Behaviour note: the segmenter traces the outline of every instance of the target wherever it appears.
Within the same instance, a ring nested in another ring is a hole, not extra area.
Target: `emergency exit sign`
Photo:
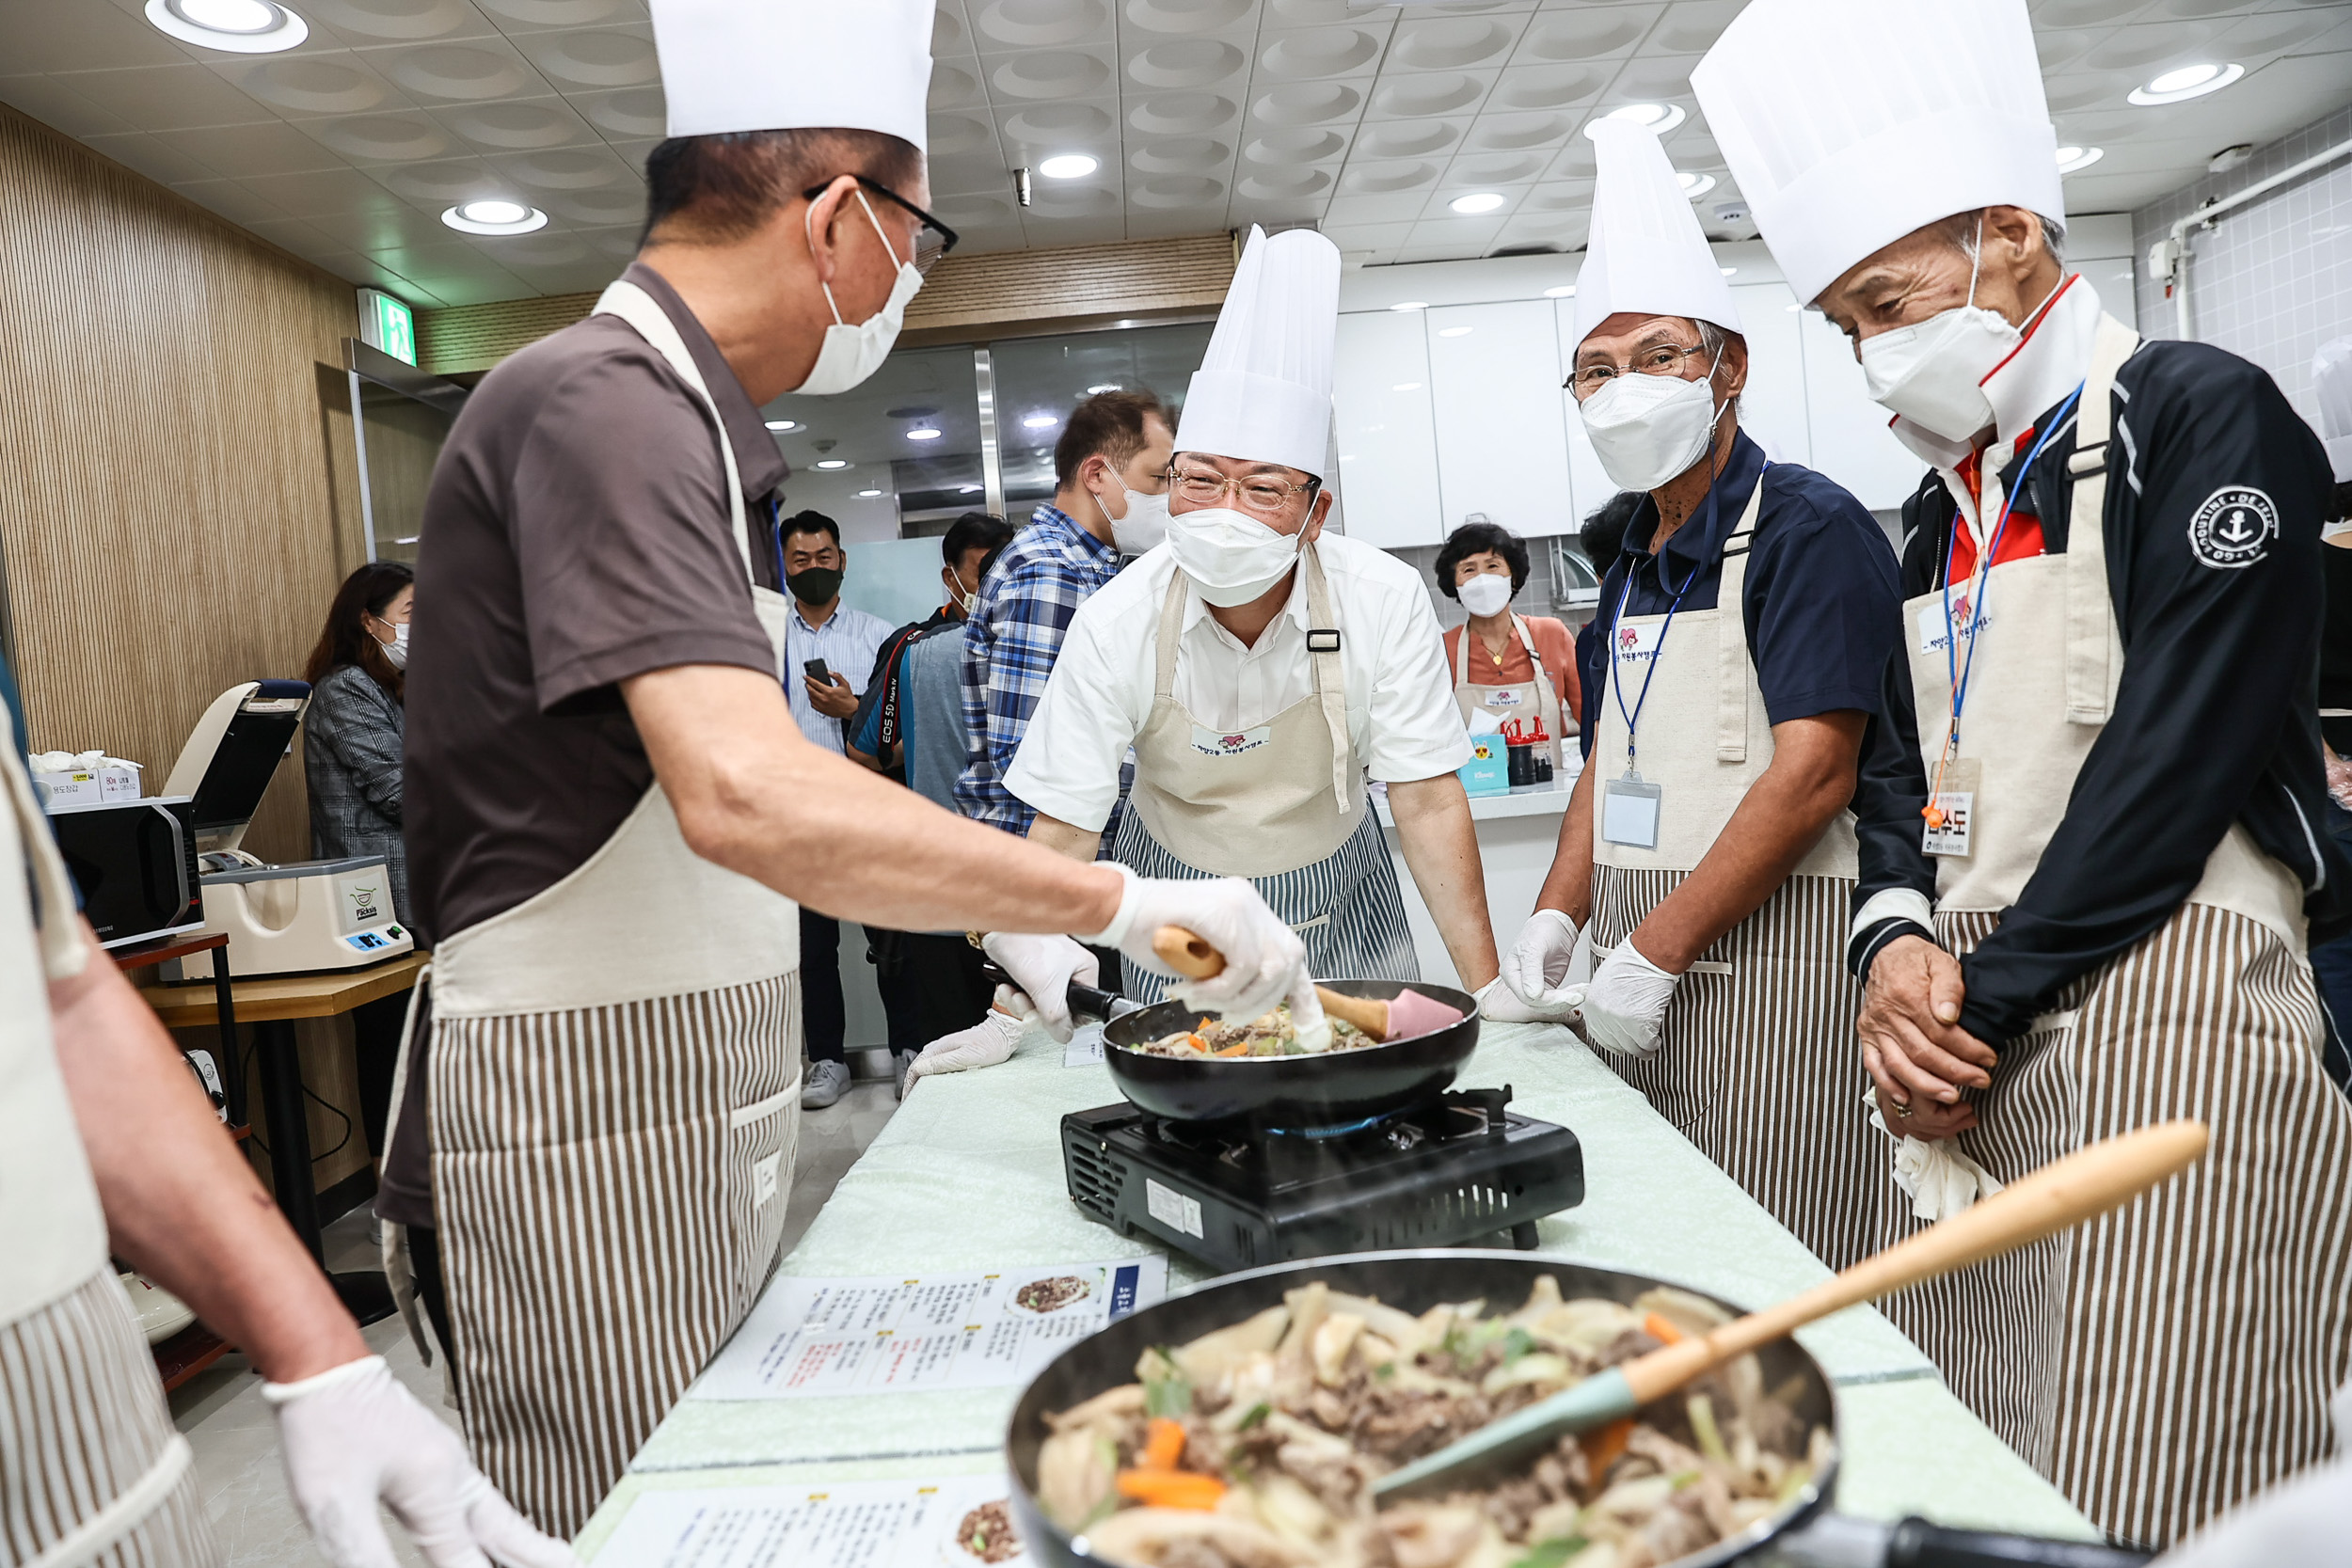
[[[404,302],[376,289],[360,289],[361,341],[382,352],[413,366],[417,363],[413,311]]]

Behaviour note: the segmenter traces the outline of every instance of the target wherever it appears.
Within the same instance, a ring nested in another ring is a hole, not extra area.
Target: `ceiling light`
[[[1038,166],[1039,172],[1049,179],[1062,180],[1078,179],[1093,173],[1100,166],[1096,157],[1081,153],[1073,153],[1054,156],[1042,160]]]
[[[1393,385],[1391,388],[1393,392],[1407,392],[1419,390],[1422,388],[1423,384],[1419,382],[1406,382]]]
[[[2127,94],[2127,102],[2136,106],[2155,106],[2185,101],[2221,89],[2244,76],[2243,65],[2202,62],[2166,71]]]
[[[879,488],[869,487],[861,490],[855,493],[859,499],[873,499],[881,496],[882,492]]]
[[[1099,395],[1122,390],[1120,387],[1116,384],[1106,383],[1090,386],[1086,388],[1089,395]]]
[[[1058,422],[1057,417],[1045,413],[1037,413],[1025,417],[1023,423],[1025,428],[1034,429],[1049,428]]]
[[[966,495],[977,493],[983,488],[980,484],[967,483],[957,486],[957,494]]]
[[[940,438],[943,433],[936,427],[924,426],[909,430],[906,434],[906,438],[914,441],[929,441]]]
[[[1687,198],[1694,199],[1715,187],[1716,182],[1713,176],[1703,173],[1677,171],[1675,177]]]
[[[1551,298],[1574,297],[1577,288],[1572,285],[1561,285],[1549,288],[1544,291],[1545,297]]]
[[[307,40],[308,26],[301,17],[271,0],[147,0],[144,13],[151,24],[167,35],[205,48],[228,52],[255,54],[279,52],[296,47]]]
[[[825,458],[818,461],[813,467],[821,470],[837,470],[846,468],[850,466],[848,461],[834,458]]]
[[[1480,215],[1497,211],[1505,204],[1506,198],[1502,194],[1491,192],[1475,192],[1454,198],[1448,205],[1454,214],[1465,215]]]
[[[480,198],[453,206],[442,212],[441,220],[446,226],[462,232],[482,235],[509,235],[532,232],[545,227],[548,220],[545,212],[504,198]]]
[[[1599,119],[1631,123],[1651,131],[1655,135],[1662,136],[1678,127],[1687,118],[1685,109],[1678,105],[1645,103],[1621,106],[1587,123],[1584,133],[1590,139],[1593,126]]]
[[[1738,269],[1734,267],[1725,266],[1719,269],[1722,276],[1725,277],[1735,276]]]
[[[1458,325],[1439,329],[1438,336],[1444,338],[1457,338],[1469,335],[1472,332],[1473,327]]]
[[[2104,154],[2104,150],[2096,147],[2067,146],[2059,146],[2056,150],[2058,171],[2063,174],[2072,173],[2097,162]]]
[[[1410,311],[1422,310],[1428,309],[1428,302],[1414,300],[1395,303],[1389,308],[1393,311]]]
[[[783,420],[773,420],[766,421],[766,428],[774,432],[786,432],[801,428],[797,421],[787,419]]]

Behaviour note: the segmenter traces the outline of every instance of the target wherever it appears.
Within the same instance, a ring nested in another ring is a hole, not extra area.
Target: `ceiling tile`
[[[555,89],[513,43],[501,36],[354,50],[352,55],[393,84],[413,102],[424,105],[487,102],[547,95]]]
[[[1511,64],[1534,65],[1586,62],[1628,55],[1645,39],[1667,8],[1661,5],[1606,5],[1541,13],[1527,26]]]
[[[555,31],[518,35],[514,43],[548,81],[565,90],[659,87],[659,71],[651,25],[643,24],[603,28]]]
[[[135,129],[125,119],[51,75],[0,76],[0,99],[42,123],[74,137],[123,134]]]
[[[1519,42],[1530,19],[1524,15],[1480,14],[1400,21],[1391,40],[1381,70],[1383,76],[1397,71],[1457,71],[1481,67],[1502,67]]]
[[[514,36],[551,28],[596,27],[646,23],[650,18],[644,0],[475,0],[502,31]]]
[[[241,178],[348,166],[343,159],[321,143],[283,120],[236,126],[190,128],[170,134],[172,146],[216,170]]]
[[[401,247],[445,243],[453,233],[436,216],[421,212],[384,192],[375,205],[368,208],[315,214],[302,220],[323,232],[340,247],[363,252],[378,252]]]
[[[144,132],[84,137],[90,150],[161,184],[220,179],[221,171],[189,155],[182,143],[183,133],[163,138]]]
[[[100,101],[135,128],[151,131],[174,131],[191,127],[247,123],[277,118],[272,107],[254,101],[205,65],[188,64],[59,73],[56,80],[81,95]]]
[[[301,0],[300,11],[314,27],[325,26],[349,45],[368,45],[490,34],[498,30],[491,19],[466,0]]]
[[[562,97],[548,96],[531,99],[434,106],[425,111],[435,122],[452,132],[471,150],[485,153],[516,152],[594,145],[605,139]]]
[[[966,8],[959,21],[979,53],[1049,50],[1110,42],[1114,33],[1112,7],[1105,0],[977,0]]]
[[[283,208],[247,189],[236,182],[223,179],[176,182],[169,188],[232,222],[241,224],[291,216]]]
[[[335,254],[344,248],[323,231],[305,220],[291,218],[251,220],[242,225],[247,230],[282,248],[310,259],[315,255]]]
[[[1502,72],[1494,71],[1454,72],[1425,72],[1381,79],[1371,87],[1364,118],[1368,120],[1414,119],[1452,116],[1469,117],[1480,110]]]
[[[372,66],[364,52],[345,50],[326,53],[239,57],[208,61],[204,71],[248,98],[252,105],[243,119],[260,118],[255,109],[287,119],[399,111],[411,107],[408,97]]]
[[[400,165],[383,166],[365,171],[350,168],[256,177],[244,182],[251,190],[280,205],[289,215],[313,218],[357,208],[368,211],[378,210],[389,202],[388,189],[377,176],[379,169],[391,170],[435,166]],[[412,198],[411,206],[421,205]]]
[[[637,87],[612,91],[571,93],[565,101],[607,138],[661,138],[667,131],[665,102],[660,87]]]
[[[135,14],[104,5],[17,2],[9,7],[6,33],[7,70],[12,74],[185,64],[189,57],[173,40]]]
[[[468,150],[460,139],[422,110],[391,113],[301,119],[286,122],[337,154],[345,163],[358,167],[378,163],[411,163],[459,155]]]

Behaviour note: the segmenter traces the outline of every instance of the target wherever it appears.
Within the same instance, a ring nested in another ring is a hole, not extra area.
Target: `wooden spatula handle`
[[[1847,1307],[1866,1302],[2025,1245],[2110,1211],[2197,1162],[2205,1153],[2209,1134],[2203,1122],[2183,1119],[2105,1140],[2052,1163],[1993,1196],[1781,1304],[1627,1362],[1621,1368],[1640,1402],[1658,1398],[1719,1364]]]
[[[1170,968],[1188,978],[1212,978],[1225,969],[1224,956],[1203,939],[1185,927],[1171,925],[1159,927],[1153,936],[1153,953]],[[1318,985],[1317,992],[1327,1013],[1357,1027],[1377,1039],[1387,1038],[1390,1004],[1383,1000],[1351,997]]]

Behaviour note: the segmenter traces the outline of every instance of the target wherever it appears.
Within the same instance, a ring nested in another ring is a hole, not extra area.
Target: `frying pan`
[[[1105,1050],[1105,1062],[1123,1095],[1142,1109],[1166,1118],[1197,1122],[1246,1121],[1292,1131],[1343,1128],[1434,1099],[1448,1086],[1477,1044],[1479,1022],[1476,999],[1459,990],[1415,981],[1409,987],[1461,1011],[1461,1021],[1430,1034],[1358,1050],[1286,1057],[1240,1059],[1158,1056],[1122,1049]],[[1168,1000],[1107,1021],[1104,1037],[1111,1047],[1131,1047],[1190,1028],[1200,1015],[1178,1002]],[[1406,981],[1360,979],[1321,982],[1343,994],[1385,1000],[1408,988]]]
[[[1667,1280],[1510,1252],[1447,1249],[1368,1254],[1281,1265],[1225,1276],[1128,1315],[1065,1350],[1025,1388],[1011,1417],[1005,1448],[1019,1530],[1032,1558],[1050,1568],[1091,1568],[1102,1560],[1046,1516],[1036,1497],[1038,1454],[1048,1431],[1044,1417],[1133,1380],[1136,1361],[1148,1347],[1180,1344],[1280,1303],[1284,1292],[1321,1279],[1335,1291],[1369,1296],[1416,1315],[1436,1304],[1482,1298],[1516,1307],[1541,1275],[1552,1275],[1565,1298],[1597,1297],[1628,1303]],[[1827,1514],[1826,1500],[1835,1491],[1838,1461],[1835,1449],[1827,1466],[1770,1517],[1704,1551],[1677,1560],[1670,1568],[1709,1568],[1736,1562],[1831,1563],[1855,1568],[2128,1568],[2145,1556],[2086,1544],[1942,1528],[1913,1518],[1893,1526]],[[1792,1339],[1782,1339],[1756,1351],[1765,1386],[1779,1392],[1793,1387],[1792,1408],[1802,1420],[1837,1433],[1834,1388],[1817,1362]],[[1744,1309],[1706,1295],[1735,1315]]]

